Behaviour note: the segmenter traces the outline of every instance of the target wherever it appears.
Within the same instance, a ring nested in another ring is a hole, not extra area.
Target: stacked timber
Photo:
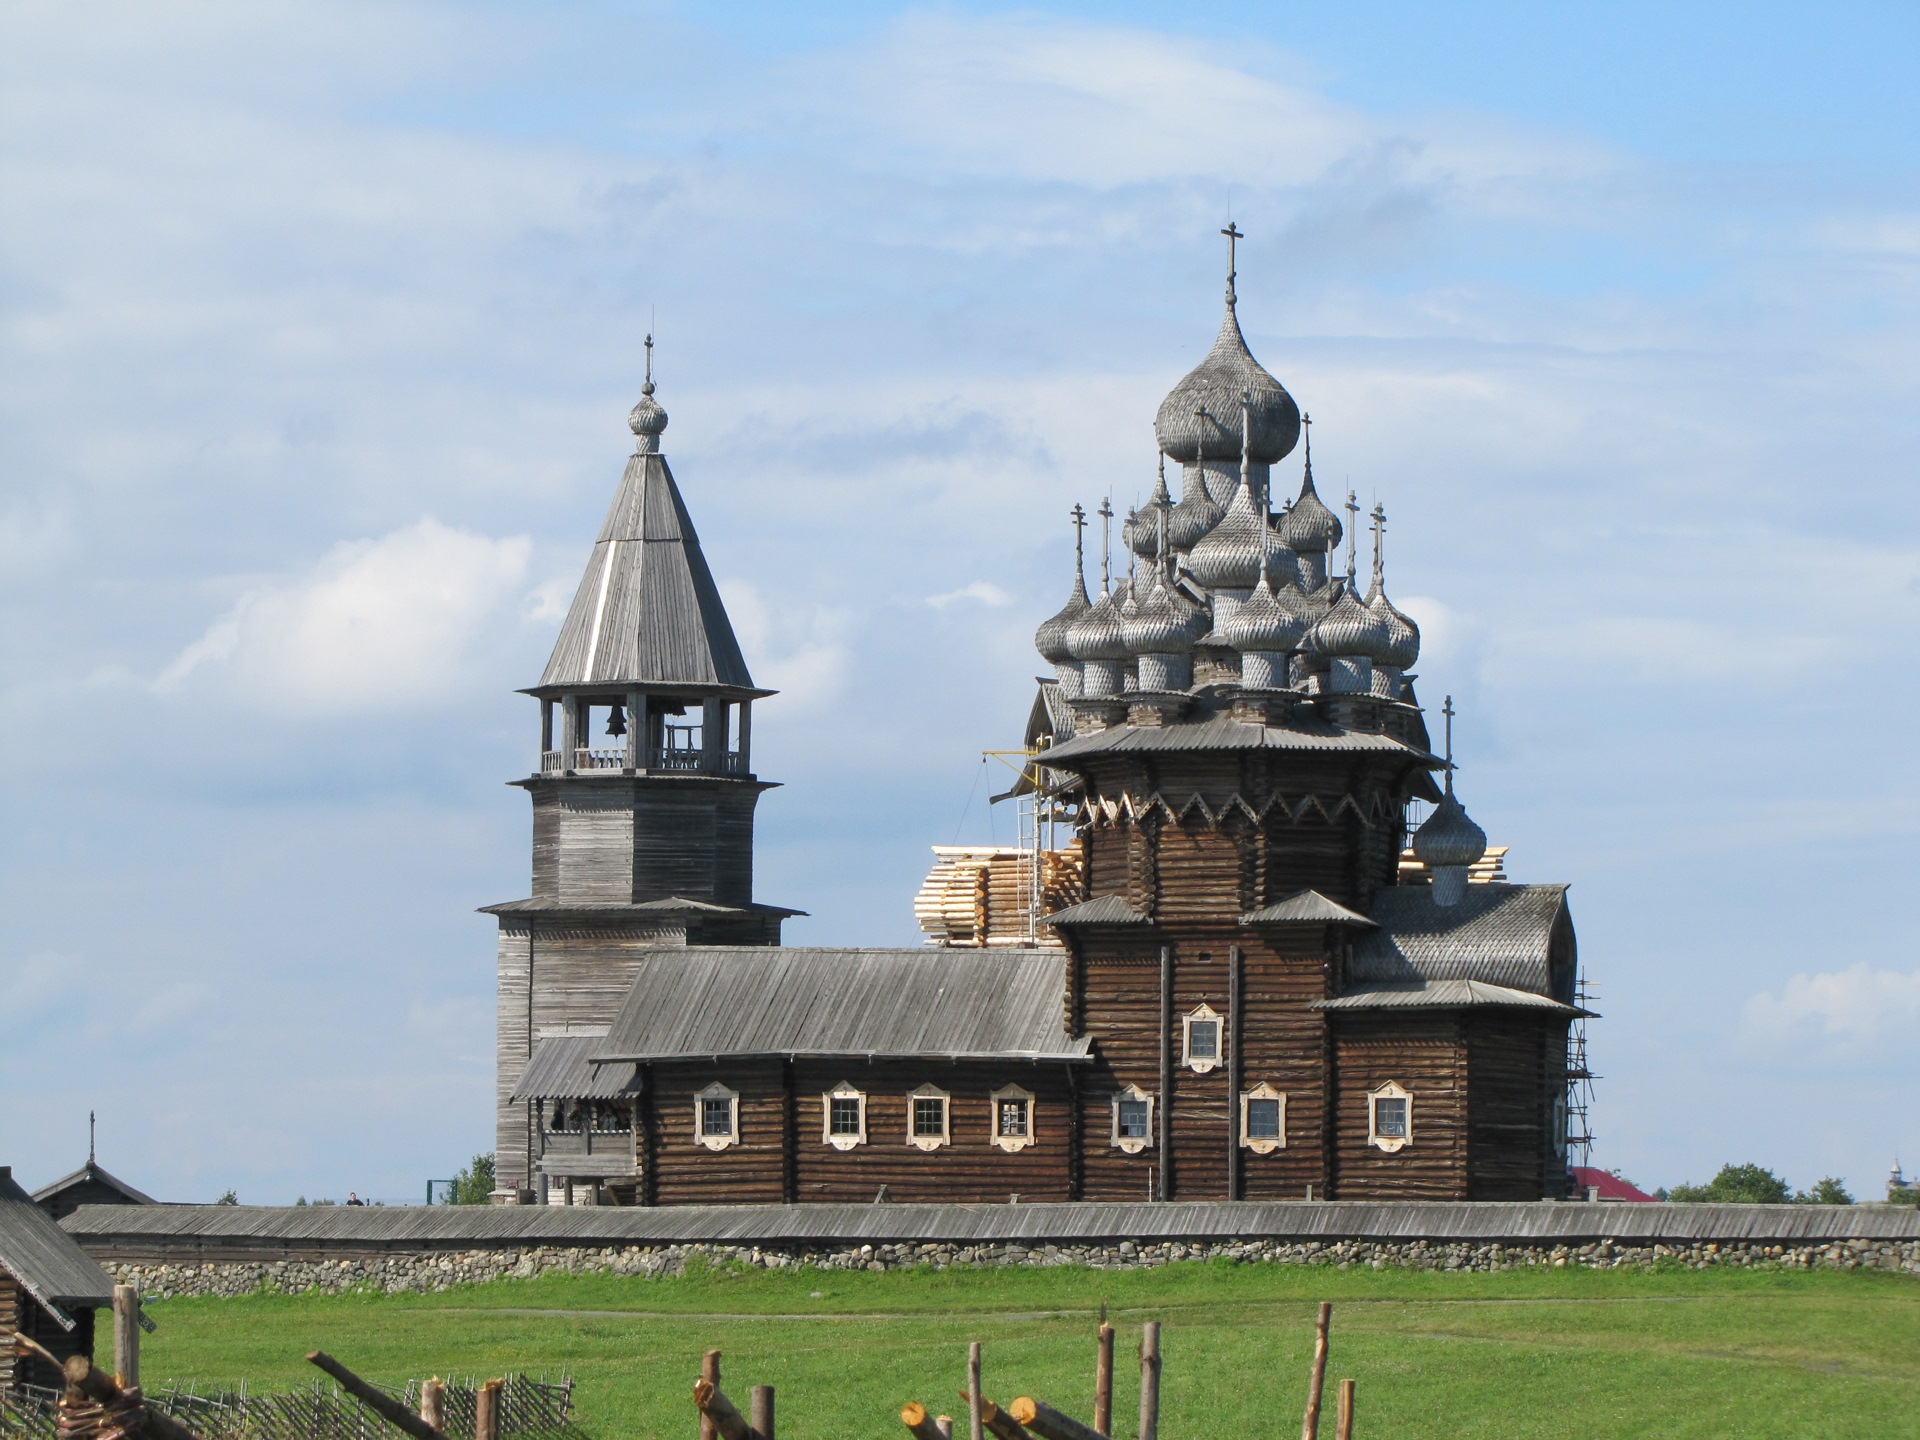
[[[914,900],[915,917],[932,945],[965,948],[1052,944],[1054,932],[1042,922],[1036,932],[1033,923],[1034,852],[1021,847],[981,846],[935,846],[935,863]],[[1074,849],[1039,852],[1040,916],[1080,902],[1085,897],[1079,855]]]
[[[1510,847],[1500,846],[1488,846],[1481,860],[1468,867],[1468,884],[1505,884],[1509,881],[1504,871],[1504,859]],[[1401,852],[1398,864],[1398,883],[1402,885],[1427,884],[1432,882],[1426,866],[1415,857],[1412,848],[1407,848]]]

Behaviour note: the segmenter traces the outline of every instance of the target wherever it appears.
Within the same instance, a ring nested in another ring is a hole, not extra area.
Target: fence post
[[[1354,1415],[1355,1383],[1354,1379],[1343,1379],[1339,1383],[1337,1421],[1337,1440],[1351,1440]]]
[[[1309,1392],[1303,1421],[1302,1440],[1317,1440],[1326,1364],[1328,1355],[1331,1302],[1321,1302],[1319,1306]]]
[[[703,1353],[701,1368],[701,1378],[718,1390],[721,1378],[721,1350],[715,1349]],[[718,1440],[718,1432],[712,1421],[702,1414],[700,1419],[699,1440]]]
[[[756,1385],[751,1388],[750,1401],[750,1423],[758,1440],[775,1440],[775,1388],[768,1385]]]
[[[434,1429],[444,1431],[444,1382],[438,1377],[431,1377],[422,1383],[420,1397],[420,1419]]]
[[[1093,1428],[1104,1435],[1111,1435],[1114,1329],[1103,1314],[1099,1328],[1096,1367],[1096,1384],[1093,1414]]]
[[[985,1440],[982,1376],[982,1348],[980,1342],[970,1342],[968,1358],[968,1392],[970,1427],[970,1440]]]
[[[113,1329],[115,1382],[123,1389],[140,1385],[139,1364],[139,1294],[132,1285],[116,1284],[113,1289]]]
[[[501,1379],[490,1379],[481,1386],[475,1397],[475,1415],[474,1440],[499,1440],[499,1404],[503,1383]]]
[[[1141,1371],[1139,1440],[1158,1440],[1159,1392],[1161,1366],[1160,1345],[1160,1324],[1155,1320],[1144,1324],[1140,1355]]]

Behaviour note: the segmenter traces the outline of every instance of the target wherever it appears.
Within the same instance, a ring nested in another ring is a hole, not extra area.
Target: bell
[[[627,725],[624,710],[622,704],[616,703],[611,708],[605,733],[611,736],[623,736],[627,731]]]

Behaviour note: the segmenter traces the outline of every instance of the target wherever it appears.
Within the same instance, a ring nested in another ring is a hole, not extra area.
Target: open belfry
[[[629,422],[638,441],[536,696],[542,717],[539,770],[522,781],[534,805],[533,897],[499,906],[497,1199],[505,1203],[672,1204],[910,1201],[1544,1199],[1568,1193],[1569,1104],[1588,1077],[1569,1053],[1569,1028],[1584,1017],[1565,885],[1515,885],[1455,794],[1450,735],[1437,755],[1413,685],[1420,633],[1386,594],[1383,509],[1370,512],[1370,575],[1360,576],[1359,509],[1347,496],[1345,520],[1316,493],[1308,418],[1248,350],[1238,320],[1230,225],[1226,314],[1214,346],[1158,408],[1159,484],[1118,527],[1128,573],[1111,563],[1112,506],[1100,504],[1100,584],[1087,585],[1081,507],[1069,600],[1035,637],[1054,673],[1040,682],[1013,791],[1024,813],[1019,847],[942,847],[914,909],[930,944],[894,950],[781,946],[782,909],[753,898],[751,833],[763,782],[751,770],[752,683],[665,456],[651,371]],[[1299,487],[1274,474],[1298,450]]]

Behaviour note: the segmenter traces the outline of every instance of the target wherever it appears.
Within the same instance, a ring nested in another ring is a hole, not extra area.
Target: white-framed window
[[[738,1094],[717,1081],[696,1093],[694,1100],[694,1138],[697,1143],[713,1151],[720,1151],[737,1144],[739,1139]]]
[[[1240,1145],[1259,1154],[1269,1153],[1286,1147],[1286,1097],[1284,1093],[1263,1082],[1243,1092],[1240,1098]]]
[[[1413,1138],[1413,1095],[1395,1082],[1388,1082],[1368,1094],[1369,1133],[1367,1142],[1387,1153],[1396,1152],[1410,1144]]]
[[[1154,1097],[1136,1085],[1129,1085],[1114,1095],[1112,1102],[1112,1146],[1130,1154],[1137,1153],[1151,1146],[1153,1142]]]
[[[1017,1085],[1009,1085],[992,1092],[990,1099],[992,1127],[991,1138],[994,1145],[1008,1152],[1017,1152],[1035,1142],[1035,1105],[1032,1093]]]
[[[822,1096],[823,1142],[837,1149],[848,1150],[866,1143],[866,1094],[843,1081]]]
[[[932,1151],[950,1143],[950,1112],[951,1098],[949,1093],[932,1084],[925,1084],[908,1093],[908,1144],[923,1151]]]
[[[1204,1003],[1182,1018],[1184,1064],[1197,1073],[1206,1074],[1224,1063],[1224,1020],[1209,1006]]]

